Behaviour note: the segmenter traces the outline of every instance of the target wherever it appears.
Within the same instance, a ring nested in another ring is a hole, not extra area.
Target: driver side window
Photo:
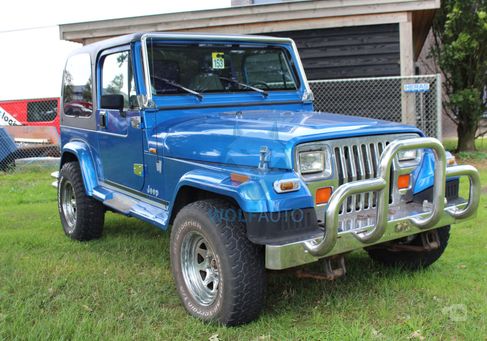
[[[134,78],[132,68],[131,57],[129,51],[123,51],[107,55],[104,59],[102,69],[102,84],[101,95],[122,95],[124,99],[124,110],[134,107],[136,102],[136,94]]]

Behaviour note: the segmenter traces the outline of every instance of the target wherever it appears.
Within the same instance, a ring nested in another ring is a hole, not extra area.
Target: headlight
[[[322,172],[324,171],[324,151],[310,151],[308,152],[303,152],[299,153],[299,162],[300,170],[301,174],[308,174]]]
[[[404,161],[408,161],[415,160],[417,157],[418,159],[418,154],[419,154],[417,149],[412,149],[414,150],[406,150],[398,152],[398,158],[400,162]]]
[[[446,152],[446,157],[447,167],[449,167],[457,165],[456,159],[454,155],[451,152],[447,151]]]
[[[398,152],[397,157],[399,164],[402,168],[414,167],[418,165],[420,163],[422,156],[422,149],[413,149],[411,150],[405,150]]]

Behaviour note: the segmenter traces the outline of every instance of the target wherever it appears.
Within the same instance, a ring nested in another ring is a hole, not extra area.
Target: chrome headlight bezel
[[[295,156],[295,168],[302,178],[308,181],[319,179],[331,178],[332,174],[332,166],[331,153],[328,146],[324,145],[320,143],[313,143],[301,145],[296,147]],[[313,154],[315,153],[320,154],[320,162],[321,166],[314,171],[310,170],[302,171],[302,154]]]
[[[404,150],[397,153],[396,158],[397,165],[402,169],[406,168],[410,169],[411,168],[416,168],[421,163],[423,156],[424,152],[423,149],[413,149],[409,150]]]

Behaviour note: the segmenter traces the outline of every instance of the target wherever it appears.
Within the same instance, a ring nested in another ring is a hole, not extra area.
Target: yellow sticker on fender
[[[225,68],[224,53],[220,52],[212,52],[212,68],[215,69],[223,69]]]

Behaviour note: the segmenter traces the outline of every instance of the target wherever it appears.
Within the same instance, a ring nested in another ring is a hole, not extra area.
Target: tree
[[[72,75],[66,70],[65,70],[63,75],[64,79],[64,92],[63,90],[64,103],[68,103],[73,101],[73,97],[74,93],[72,81]]]
[[[105,90],[106,93],[109,94],[120,94],[124,84],[124,79],[123,74],[119,74],[119,75],[114,76],[112,80],[107,86]]]
[[[91,77],[90,77],[84,87],[83,86],[82,95],[83,101],[90,103],[92,102],[92,81]]]
[[[458,151],[474,151],[477,134],[482,116],[487,110],[487,104],[484,93],[487,82],[487,0],[443,0],[441,8],[435,18],[433,25],[434,42],[431,52],[437,64],[443,73],[445,81],[444,87],[448,99],[445,103],[445,108],[450,117],[457,124],[458,142]]]

